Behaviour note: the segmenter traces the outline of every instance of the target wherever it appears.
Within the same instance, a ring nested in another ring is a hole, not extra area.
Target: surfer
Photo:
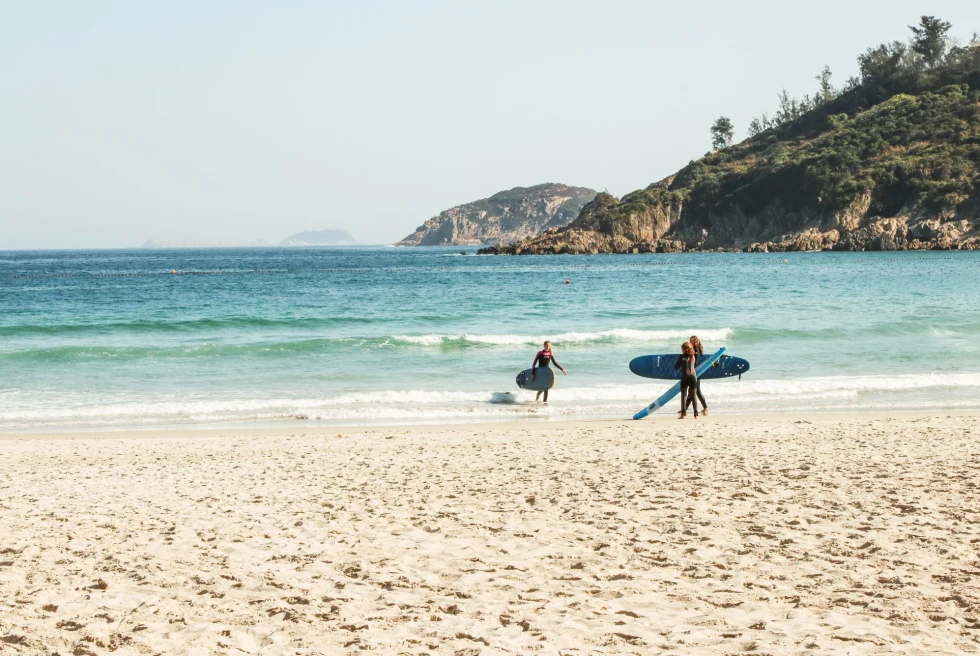
[[[689,340],[689,342],[693,349],[698,362],[704,355],[704,348],[697,336],[692,335]],[[698,400],[700,400],[702,408],[702,414],[707,415],[708,413],[708,408],[700,387],[701,379],[697,377],[697,382],[695,391]],[[688,404],[695,402],[694,401],[694,394],[688,399]]]
[[[563,375],[567,375],[567,371],[555,360],[551,347],[551,341],[545,341],[543,345],[543,350],[537,352],[531,369],[532,373],[531,378],[532,382],[535,378],[535,371],[538,366],[545,367],[549,367],[551,362],[554,362],[555,366],[561,370]],[[540,400],[543,392],[544,398],[544,402],[548,403],[548,390],[537,391],[536,402]]]
[[[685,342],[682,346],[682,354],[678,358],[675,364],[675,369],[681,369],[681,402],[682,408],[679,418],[681,419],[686,418],[686,411],[688,398],[690,398],[694,407],[694,417],[698,418],[698,409],[697,400],[695,396],[697,384],[696,364],[697,358],[695,351],[690,342]]]

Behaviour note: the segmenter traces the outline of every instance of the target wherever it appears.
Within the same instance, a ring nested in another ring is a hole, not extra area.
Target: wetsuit
[[[702,411],[707,409],[707,405],[703,395],[700,388],[701,378],[697,378],[697,381],[695,390],[697,398],[700,400],[702,407]],[[697,354],[697,363],[700,364],[704,356],[703,352]],[[694,403],[694,396],[692,395],[688,400],[688,404]],[[685,409],[687,407],[685,404]]]
[[[688,400],[690,398],[694,406],[694,416],[698,417],[698,406],[695,397],[698,379],[696,372],[696,364],[697,358],[694,356],[688,356],[680,354],[675,364],[675,369],[681,369],[681,393],[682,411],[686,411]]]
[[[532,380],[534,375],[534,370],[540,365],[542,367],[549,367],[551,362],[554,362],[555,366],[564,372],[563,368],[554,358],[552,351],[548,350],[543,350],[538,352],[537,351],[532,367]],[[548,390],[543,390],[544,401],[548,402]]]
[[[539,366],[546,367],[550,366],[550,362],[554,362],[555,366],[564,371],[560,364],[555,360],[552,351],[548,350],[549,351],[542,350],[537,353],[533,364],[532,365],[532,369]]]

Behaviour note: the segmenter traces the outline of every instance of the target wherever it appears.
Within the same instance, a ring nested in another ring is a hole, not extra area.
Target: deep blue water
[[[976,407],[980,404],[980,253],[954,252],[491,257],[463,256],[455,249],[348,248],[344,249],[271,249],[0,252],[0,426],[9,429],[67,426],[206,424],[304,419],[313,422],[443,421],[628,415],[659,394],[667,384],[633,377],[626,365],[636,355],[676,351],[689,334],[698,334],[709,350],[722,345],[753,364],[743,381],[704,382],[703,389],[714,412]],[[547,408],[529,404],[533,396],[516,390],[513,377],[530,362],[543,339],[552,339],[557,358],[571,373],[559,379]]]

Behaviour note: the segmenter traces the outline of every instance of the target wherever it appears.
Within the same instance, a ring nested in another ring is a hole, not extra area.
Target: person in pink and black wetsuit
[[[531,379],[535,380],[535,371],[537,367],[550,367],[552,361],[556,367],[562,371],[563,375],[567,375],[567,371],[555,360],[551,347],[551,341],[544,341],[543,350],[537,352],[532,367],[532,374]],[[548,390],[537,391],[536,401],[540,400],[543,392],[544,398],[544,402],[548,403]]]

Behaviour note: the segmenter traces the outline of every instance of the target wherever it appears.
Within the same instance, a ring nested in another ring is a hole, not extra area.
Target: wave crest
[[[569,332],[550,335],[484,334],[461,333],[457,334],[437,333],[418,335],[395,335],[390,338],[392,342],[424,346],[463,346],[470,345],[493,346],[524,345],[540,345],[546,340],[550,340],[554,346],[582,343],[642,342],[651,343],[667,343],[687,339],[691,334],[696,334],[704,340],[714,342],[723,341],[732,335],[733,330],[729,328],[702,330],[645,330],[624,328],[593,332]]]

